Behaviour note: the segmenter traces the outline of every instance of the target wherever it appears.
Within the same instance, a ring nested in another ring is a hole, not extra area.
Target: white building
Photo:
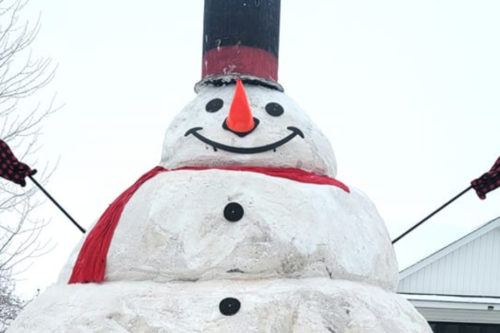
[[[430,323],[436,333],[500,333],[500,217],[499,217],[402,271],[398,291],[417,307],[422,314]]]

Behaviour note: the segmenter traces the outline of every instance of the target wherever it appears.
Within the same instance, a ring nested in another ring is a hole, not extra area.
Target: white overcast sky
[[[287,94],[297,101],[331,140],[338,162],[338,179],[367,193],[377,206],[393,238],[467,186],[470,181],[488,170],[500,154],[500,2],[496,0],[461,1],[453,0],[392,1],[282,0],[279,80]],[[89,227],[113,199],[141,175],[159,162],[164,132],[173,116],[195,96],[193,86],[201,76],[203,1],[117,0],[97,1],[44,0],[31,2],[24,12],[26,19],[41,13],[42,29],[33,47],[34,55],[51,57],[58,66],[56,78],[36,99],[47,100],[55,93],[64,108],[45,122],[38,160],[60,163],[46,187],[83,226]],[[472,191],[395,246],[401,269],[500,215],[500,189],[481,202]],[[29,270],[18,276],[20,292],[29,295],[53,282],[64,262],[82,235],[47,201],[38,214],[51,219],[51,225],[45,229],[43,237],[50,238],[55,247],[50,253],[36,260]]]

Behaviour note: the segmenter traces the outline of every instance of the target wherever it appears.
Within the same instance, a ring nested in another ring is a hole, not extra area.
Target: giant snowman
[[[62,272],[60,280],[28,306],[13,324],[9,332],[302,332],[368,332],[431,332],[426,322],[408,302],[395,294],[398,278],[397,262],[385,226],[372,203],[359,191],[336,179],[336,161],[328,140],[301,109],[285,94],[277,81],[277,66],[279,23],[279,1],[205,0],[203,79],[196,85],[197,97],[183,109],[166,131],[160,166],[149,171],[112,203],[77,249]]]

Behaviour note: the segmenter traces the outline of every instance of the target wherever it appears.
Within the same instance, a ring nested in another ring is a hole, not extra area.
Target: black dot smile
[[[215,151],[218,149],[223,150],[229,152],[243,154],[251,154],[260,153],[268,151],[273,150],[283,145],[291,140],[296,136],[299,136],[304,139],[304,135],[301,130],[295,127],[290,126],[286,128],[292,132],[292,133],[280,140],[270,144],[262,146],[256,147],[234,147],[222,144],[211,140],[205,137],[198,132],[204,128],[200,127],[195,127],[188,130],[185,134],[185,136],[192,135],[201,141],[213,147]]]

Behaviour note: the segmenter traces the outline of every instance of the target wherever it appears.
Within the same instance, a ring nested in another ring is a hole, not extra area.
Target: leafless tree
[[[39,18],[35,23],[21,19],[21,11],[29,0],[0,0],[0,138],[7,142],[19,159],[31,166],[36,165],[38,161],[34,157],[38,148],[37,141],[40,134],[41,123],[50,113],[54,112],[53,101],[43,108],[32,104],[32,95],[48,84],[54,76],[55,69],[49,58],[33,58],[30,48],[37,35],[40,27]],[[14,282],[12,275],[14,267],[18,271],[27,259],[41,254],[47,247],[39,241],[40,233],[47,221],[34,218],[33,212],[39,204],[35,196],[36,191],[31,185],[23,188],[0,178],[0,332],[4,332],[8,324],[22,307],[23,303],[13,294]],[[48,174],[39,169],[39,173],[42,183]]]
[[[13,292],[14,288],[12,281],[9,276],[3,276],[1,272],[0,275],[0,332],[5,332],[6,328],[8,327],[10,322],[16,317],[18,313],[23,307],[23,303],[20,298],[16,296]]]

